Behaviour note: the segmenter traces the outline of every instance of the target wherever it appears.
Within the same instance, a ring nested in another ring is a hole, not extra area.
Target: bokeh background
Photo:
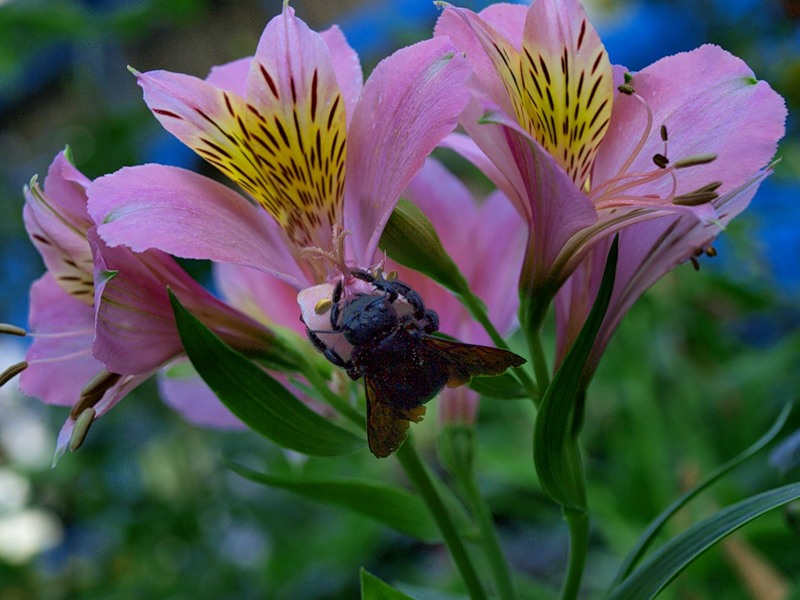
[[[0,599],[46,599],[203,598],[356,599],[359,565],[389,581],[454,590],[459,588],[443,548],[421,544],[362,518],[248,482],[227,470],[222,457],[248,456],[277,473],[335,473],[401,480],[396,464],[363,455],[337,460],[307,460],[281,451],[255,436],[198,430],[161,404],[154,386],[145,385],[94,427],[85,446],[50,470],[55,435],[67,413],[20,396],[14,382],[0,389]],[[704,260],[699,273],[683,265],[638,302],[612,343],[591,391],[584,439],[594,521],[586,593],[595,596],[648,520],[693,482],[746,447],[765,431],[784,403],[800,398],[800,79],[800,4],[795,0],[587,0],[587,9],[614,61],[636,70],[665,55],[715,42],[738,55],[788,100],[790,119],[774,176],[764,183],[750,210],[719,240],[719,257]],[[43,177],[53,156],[69,143],[79,168],[91,177],[142,162],[160,162],[204,170],[193,154],[164,132],[146,109],[127,64],[142,71],[161,68],[204,76],[210,67],[251,53],[266,22],[282,8],[278,0],[0,0],[0,322],[26,325],[28,287],[44,268],[21,228],[22,188],[35,173]],[[502,540],[527,598],[552,597],[567,555],[565,531],[556,508],[538,491],[530,459],[531,414],[525,403],[484,401],[480,411],[480,482],[497,514]],[[800,508],[791,506],[760,519],[691,567],[664,598],[800,598]],[[317,30],[338,22],[362,58],[366,73],[392,50],[430,35],[437,11],[429,0],[293,1],[298,14]],[[798,476],[799,439],[775,462],[763,453],[706,493],[670,527],[670,535],[722,505]],[[25,340],[0,337],[0,367],[22,360]],[[435,418],[414,429],[423,451],[435,462]],[[800,428],[800,416],[794,415],[784,436]],[[478,9],[488,2],[464,1],[459,4]],[[205,266],[189,265],[201,279]]]

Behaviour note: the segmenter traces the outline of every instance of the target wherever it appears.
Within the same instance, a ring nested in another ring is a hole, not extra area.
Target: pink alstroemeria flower
[[[377,243],[398,198],[431,150],[454,128],[468,96],[462,85],[471,69],[449,40],[441,37],[404,48],[380,63],[364,85],[358,58],[336,26],[316,34],[287,7],[267,25],[254,56],[213,69],[206,80],[163,71],[136,74],[147,104],[163,126],[240,186],[244,196],[202,175],[158,164],[127,168],[97,180],[90,189],[90,213],[101,222],[99,234],[110,246],[125,245],[138,252],[155,247],[177,256],[208,259],[260,269],[307,293],[302,296],[303,314],[313,319],[316,300],[331,295],[334,280],[343,278],[348,292],[368,285],[350,276],[350,268],[369,268],[378,262]]]
[[[529,7],[504,4],[493,5],[479,14],[448,6],[437,25],[436,34],[448,36],[465,52],[476,73],[473,98],[460,121],[471,138],[452,138],[448,144],[475,162],[512,201],[528,223],[530,234],[520,287],[524,305],[520,317],[536,328],[555,293],[594,245],[638,221],[678,213],[706,225],[724,221],[714,201],[734,202],[738,194],[752,195],[783,134],[786,111],[782,100],[766,83],[758,81],[744,62],[715,46],[707,45],[693,51],[665,58],[630,76],[623,68],[612,68],[606,50],[577,0],[537,0]]]
[[[88,215],[86,190],[91,183],[62,153],[57,155],[50,167],[42,189],[35,180],[25,190],[24,221],[31,240],[43,258],[47,271],[31,288],[30,325],[33,342],[27,354],[27,367],[19,377],[22,391],[47,403],[73,407],[57,442],[57,457],[63,453],[70,441],[77,419],[84,413],[92,417],[85,425],[104,414],[139,384],[182,352],[167,293],[168,286],[181,301],[231,344],[243,351],[257,351],[267,348],[273,333],[213,297],[183,271],[172,258],[155,249],[138,255],[125,248],[108,248],[97,235],[95,223]],[[204,412],[203,404],[195,404],[193,411]]]
[[[476,295],[484,301],[491,321],[500,332],[509,332],[514,324],[519,301],[517,295],[508,293],[519,277],[525,243],[525,225],[506,198],[496,191],[479,204],[464,184],[435,160],[429,158],[401,196],[417,204],[435,227],[445,249],[459,267]],[[215,284],[226,301],[257,321],[272,327],[285,327],[305,337],[305,326],[298,316],[297,293],[293,287],[268,273],[248,267],[226,263],[214,263]],[[387,259],[382,267],[387,271],[396,271],[399,278],[418,292],[428,306],[435,308],[440,317],[440,329],[466,343],[491,344],[489,336],[450,292],[432,280]],[[440,395],[440,422],[471,424],[475,418],[478,402],[478,394],[465,387],[443,389]],[[159,378],[160,390],[168,403],[180,409],[192,390],[199,394],[212,394],[196,376],[168,377],[162,371]],[[329,328],[329,315],[305,315],[308,320],[321,319],[320,328]],[[231,417],[224,409],[215,414],[222,424]],[[458,215],[458,223],[454,226],[453,215]],[[498,238],[506,241],[502,245],[495,243]],[[311,288],[306,294],[313,294],[317,288]],[[327,295],[332,289],[326,285]]]

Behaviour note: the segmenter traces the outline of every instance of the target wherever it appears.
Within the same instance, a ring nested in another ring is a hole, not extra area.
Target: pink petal
[[[481,88],[498,105],[509,114],[515,114],[504,83],[492,59],[484,48],[484,43],[495,43],[499,46],[507,46],[519,52],[527,7],[514,5],[502,4],[485,9],[478,15],[467,9],[447,7],[438,20],[435,29],[435,36],[447,36],[453,43],[468,59]]]
[[[242,98],[246,96],[247,77],[253,57],[249,56],[229,62],[225,64],[212,67],[205,81],[214,86],[232,92]]]
[[[581,189],[589,177],[598,148],[608,127],[614,98],[613,71],[606,50],[578,0],[537,0],[529,9],[526,19],[521,60],[521,84],[526,90],[519,94],[531,122],[528,129],[556,159]],[[541,121],[550,123],[549,127],[540,126]]]
[[[479,147],[471,137],[460,133],[452,133],[443,140],[439,146],[453,150],[476,167],[509,199],[526,221],[530,219],[530,206],[527,200],[527,193],[519,171],[514,166],[513,157],[505,140],[505,136],[501,130],[487,128],[480,132],[485,134],[483,141],[485,147],[489,148],[497,164]],[[461,116],[465,121],[478,122],[483,111],[479,102],[471,101]]]
[[[342,64],[339,74],[334,68],[330,51],[324,39],[295,16],[293,9],[285,6],[282,14],[272,19],[263,32],[248,76],[246,125],[249,133],[265,136],[263,142],[263,161],[273,166],[262,177],[274,188],[267,196],[265,205],[298,246],[315,246],[328,249],[332,247],[332,225],[341,225],[346,154],[347,116],[337,75],[349,81],[348,93],[353,94],[352,81],[351,64]],[[337,51],[337,59],[345,52],[340,46],[344,43],[333,31],[329,36]]]
[[[244,424],[232,414],[202,380],[188,361],[179,361],[158,372],[157,379],[159,392],[165,403],[178,412],[188,421],[201,426],[235,430],[246,430]]]
[[[151,372],[181,353],[183,349],[176,328],[167,292],[167,285],[193,287],[200,288],[196,283],[183,281],[190,278],[177,267],[172,258],[153,250],[138,256],[125,247],[109,248],[97,235],[96,231],[90,229],[89,236],[95,259],[95,302],[97,333],[93,347],[93,355],[105,364],[110,371],[122,374],[138,374]]]
[[[358,55],[348,43],[342,31],[336,24],[319,34],[325,42],[331,55],[332,63],[338,85],[342,93],[344,100],[348,117],[352,116],[363,87],[363,73]]]
[[[523,34],[526,24],[526,17],[529,11],[528,7],[520,4],[500,3],[496,3],[490,5],[479,13],[480,18],[489,24],[507,40],[515,49],[520,50],[522,42]]]
[[[268,324],[273,323],[282,327],[287,327],[305,335],[305,327],[299,318],[300,312],[297,302],[297,289],[267,273],[239,265],[214,263],[214,276],[216,285],[227,302],[258,322]]]
[[[47,268],[54,276],[64,290],[91,304],[92,274],[93,268],[91,254],[85,235],[86,229],[93,225],[86,208],[86,188],[90,183],[66,158],[63,152],[57,155],[50,167],[43,190],[37,183],[25,188],[25,203],[23,214],[26,229],[34,245],[40,253]]]
[[[62,289],[51,274],[47,273],[31,285],[29,327],[33,338],[33,342],[26,356],[29,366],[19,377],[20,388],[25,394],[36,397],[48,404],[71,406],[77,401],[84,386],[96,375],[105,369],[104,365],[92,357],[91,348],[94,331],[94,313],[92,307],[76,299]]]
[[[465,386],[455,388],[446,388],[441,391],[439,398],[439,419],[442,424],[454,424],[469,425],[474,423],[477,415],[479,403],[479,395],[474,391]]]
[[[288,243],[277,225],[262,211],[228,188],[210,179],[182,169],[157,164],[126,168],[98,179],[89,187],[89,210],[99,224],[99,235],[112,247],[123,244],[138,252],[156,248],[177,256],[243,264],[267,271],[299,289],[307,285],[307,276],[302,272],[288,249]]]
[[[455,128],[459,114],[469,98],[463,84],[469,72],[469,66],[447,39],[434,38],[400,50],[377,66],[366,83],[349,131],[349,149],[346,201],[347,227],[352,233],[353,248],[359,264],[371,264],[382,231],[400,194],[423,164],[424,160],[442,138]]]
[[[167,290],[171,290],[185,308],[200,319],[218,335],[231,345],[240,350],[259,350],[269,343],[269,333],[246,317],[215,298],[190,277],[170,256],[154,249],[137,255],[124,247],[110,248],[99,238],[94,230],[89,230],[89,239],[95,255],[96,311],[97,331],[92,353],[113,372],[124,374],[138,374],[153,371],[183,352]]]
[[[475,120],[475,105],[471,104],[463,119],[463,124],[466,131],[509,180],[525,187],[516,190],[518,203],[524,202],[525,212],[528,216],[530,235],[521,284],[523,288],[532,291],[547,282],[551,285],[558,285],[560,274],[553,271],[557,259],[572,236],[595,223],[598,217],[588,197],[576,188],[572,180],[549,153],[519,127],[518,123],[501,113],[491,114],[492,122],[480,123]]]
[[[741,185],[759,169],[765,166],[774,155],[778,140],[783,136],[786,110],[783,100],[764,81],[758,81],[744,62],[716,46],[706,45],[693,51],[664,58],[635,74],[631,82],[636,92],[646,99],[653,111],[653,131],[629,171],[637,172],[653,170],[652,155],[664,152],[664,144],[659,133],[660,125],[666,125],[668,131],[667,156],[672,162],[700,154],[717,154],[717,159],[710,163],[682,169],[677,172],[678,194],[687,193],[714,181],[722,181],[723,185],[718,191],[722,194]],[[645,115],[643,108],[635,99],[621,96],[615,104],[611,125],[596,162],[594,180],[601,181],[614,176],[628,157],[644,129]],[[672,186],[671,178],[665,177],[657,183],[641,189],[643,193],[667,194]]]
[[[241,146],[244,142],[233,135],[239,131],[237,116],[241,119],[246,112],[243,98],[232,92],[192,76],[160,70],[137,74],[137,82],[143,90],[145,102],[164,128],[211,163],[228,173],[228,165],[224,157],[241,162]],[[224,69],[222,73],[212,79],[222,79],[223,84],[240,88],[230,70]],[[239,69],[242,65],[236,65],[233,69]]]

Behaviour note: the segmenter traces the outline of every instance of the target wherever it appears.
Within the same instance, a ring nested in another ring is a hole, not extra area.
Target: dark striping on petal
[[[262,77],[265,81],[276,99],[280,101],[280,96],[276,85],[274,81],[266,69],[263,65],[259,63],[259,67]]]
[[[581,23],[579,34],[577,39],[576,50],[579,52],[583,43],[584,37],[586,32],[587,26],[585,18]]]
[[[311,120],[315,122],[316,116],[317,104],[318,100],[317,97],[318,77],[318,73],[316,69],[315,69],[312,77],[310,106]]]
[[[166,109],[153,108],[152,111],[153,112],[160,115],[165,116],[172,118],[179,119],[183,119],[182,116],[171,111],[165,110]]]
[[[334,118],[340,103],[341,97],[340,95],[337,95],[333,103],[329,112],[327,123],[327,128],[329,131],[332,127]]]

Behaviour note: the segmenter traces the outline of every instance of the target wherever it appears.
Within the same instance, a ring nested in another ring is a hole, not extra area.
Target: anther
[[[104,370],[99,373],[82,389],[79,400],[73,407],[70,413],[71,418],[76,418],[86,409],[94,406],[102,398],[106,391],[118,382],[121,377],[119,374],[109,372]]]
[[[673,204],[684,206],[698,206],[712,201],[719,197],[718,193],[705,191],[698,191],[676,196],[673,200]]]
[[[395,270],[391,270],[393,271],[390,271],[386,274],[385,279],[387,281],[394,281],[398,279],[398,272]]]
[[[629,72],[625,72],[623,76],[624,78],[624,83],[629,85],[633,78],[633,75]]]
[[[630,85],[626,83],[621,85],[617,88],[619,92],[628,95],[633,95],[635,92],[634,88]]]
[[[664,169],[669,165],[669,159],[665,155],[658,153],[652,157],[653,162],[660,168]]]
[[[717,154],[701,154],[681,159],[672,164],[677,169],[700,165],[712,162],[717,158]]]
[[[712,246],[707,246],[704,250],[705,255],[712,258],[717,256],[717,249]]]
[[[80,448],[85,440],[96,415],[96,410],[90,407],[83,410],[77,418],[74,425],[70,438],[68,446],[69,450],[73,452]]]
[[[27,331],[25,329],[9,324],[4,323],[0,323],[0,334],[6,334],[19,336],[23,337],[27,335]]]
[[[700,264],[696,257],[694,256],[693,256],[689,258],[696,272],[700,270]]]
[[[0,388],[4,385],[14,377],[24,371],[28,367],[28,363],[26,361],[22,361],[13,365],[12,365],[3,371],[0,375]]]
[[[696,192],[715,192],[718,188],[722,186],[722,181],[714,181],[696,190]]]
[[[331,307],[333,303],[331,299],[325,298],[321,298],[323,299],[318,300],[315,305],[314,310],[317,315],[321,315],[327,312]]]
[[[660,128],[660,134],[661,138],[664,142],[668,141],[668,134],[666,126],[662,124]]]

